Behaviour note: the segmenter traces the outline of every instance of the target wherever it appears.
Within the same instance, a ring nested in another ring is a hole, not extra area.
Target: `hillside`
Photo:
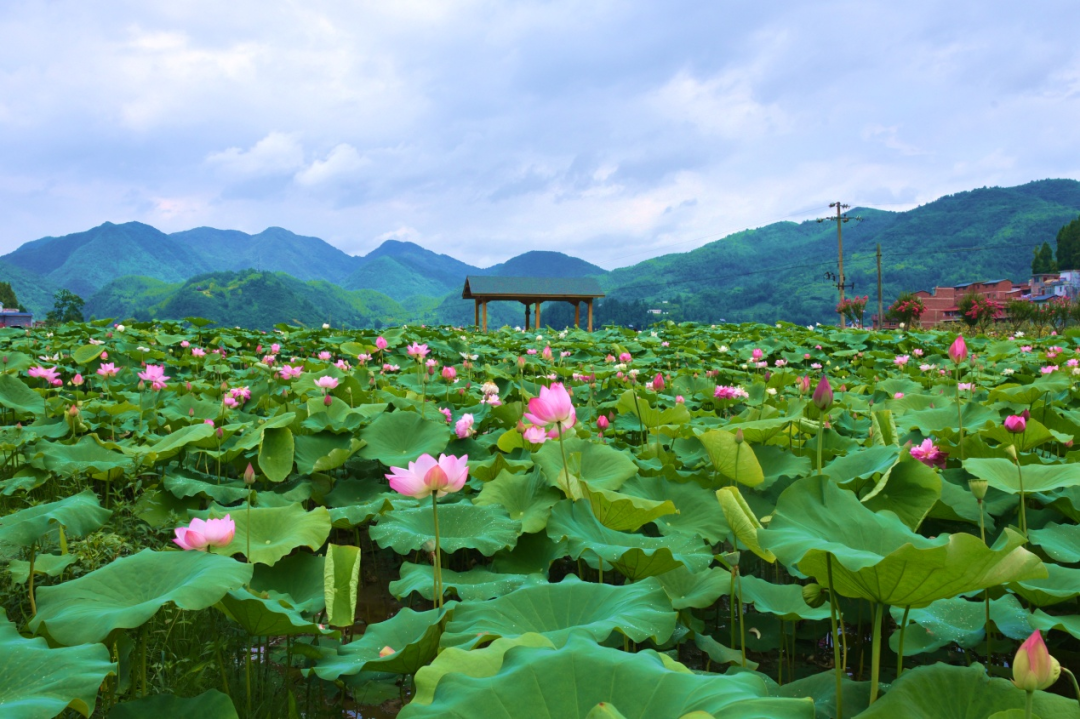
[[[559,278],[580,277],[606,274],[607,270],[585,261],[560,252],[546,251],[529,251],[502,263],[475,274],[485,274],[515,277],[525,276]]]

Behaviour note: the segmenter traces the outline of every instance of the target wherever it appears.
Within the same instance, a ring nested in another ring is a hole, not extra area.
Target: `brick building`
[[[965,295],[972,292],[985,296],[1003,305],[1011,299],[1029,299],[1031,295],[1032,283],[1014,284],[1009,278],[965,283],[954,286],[936,287],[931,291],[922,290],[912,293],[923,301],[925,311],[919,322],[924,327],[931,327],[938,324],[960,321],[957,303]],[[884,328],[895,327],[895,323],[885,321]],[[877,321],[876,315],[872,318]]]

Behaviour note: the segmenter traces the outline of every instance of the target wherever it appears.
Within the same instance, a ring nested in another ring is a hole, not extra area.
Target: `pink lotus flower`
[[[323,376],[318,378],[314,381],[314,385],[321,388],[325,391],[328,391],[338,387],[339,382],[335,377],[329,376]]]
[[[1011,415],[1004,420],[1004,427],[1011,433],[1018,434],[1023,433],[1026,429],[1026,418],[1022,415]]]
[[[102,363],[96,372],[99,375],[105,378],[111,378],[117,375],[118,370],[113,363]]]
[[[407,354],[418,361],[420,361],[429,354],[429,350],[427,344],[419,344],[415,342],[407,347]]]
[[[229,394],[235,399],[245,401],[251,400],[251,389],[247,386],[230,389]]]
[[[174,542],[185,550],[205,551],[209,547],[224,547],[231,543],[235,534],[235,523],[227,513],[224,518],[204,520],[196,518],[192,520],[189,526],[176,528]]]
[[[529,399],[528,410],[523,417],[532,424],[544,427],[552,427],[556,432],[568,430],[573,427],[576,421],[576,413],[569,395],[562,383],[556,383],[548,387],[541,387],[539,396]]]
[[[138,377],[143,380],[151,383],[151,386],[154,391],[159,391],[167,387],[166,380],[171,378],[164,375],[164,366],[154,365],[147,365],[144,372],[138,373]]]
[[[365,364],[372,359],[372,355],[366,353],[362,353],[357,356],[358,363]]]
[[[893,398],[897,400],[904,398],[904,393],[902,392],[895,392]]]
[[[1052,365],[1048,366],[1040,367],[1040,372],[1045,375],[1050,374],[1059,369],[1058,365]]]
[[[278,343],[273,343],[271,346],[271,353],[275,355],[279,354],[281,349],[281,345]]]
[[[275,363],[277,358],[276,355],[268,354],[261,358],[260,362],[266,366],[270,367]]]
[[[669,347],[669,342],[665,341],[662,341],[661,343],[661,347]]]
[[[810,391],[811,382],[811,378],[807,375],[798,378],[796,383],[800,393],[804,393]]]
[[[544,360],[551,361],[553,358],[552,351],[550,346],[546,346],[541,354]]]
[[[76,373],[74,377],[73,377],[71,381],[73,385],[77,386],[81,386],[84,382],[84,378],[80,373]]]
[[[822,412],[828,411],[832,406],[834,399],[834,394],[827,377],[823,375],[819,381],[812,396],[812,403]]]
[[[930,467],[936,467],[943,468],[945,464],[948,454],[942,451],[934,445],[932,440],[927,438],[919,445],[915,446],[910,449],[910,453],[911,457]]]
[[[752,360],[755,362],[761,361],[764,355],[764,351],[759,348],[752,349]]]
[[[48,368],[38,365],[26,370],[29,377],[40,378],[53,385],[59,377],[59,373],[56,367]]]
[[[675,398],[675,402],[678,406],[685,403],[685,398],[681,395],[677,395]]]
[[[610,354],[605,357],[605,362],[608,363],[613,363],[617,360],[616,359],[613,354]]]
[[[657,373],[651,383],[651,387],[654,392],[662,392],[665,388],[665,382],[662,373]]]
[[[322,351],[318,354],[318,358],[322,361],[329,361],[333,355],[328,351]]]
[[[297,378],[302,374],[303,366],[293,366],[286,364],[281,367],[278,373],[280,379],[287,381]]]
[[[1028,692],[1047,689],[1056,682],[1060,675],[1061,669],[1059,662],[1050,655],[1038,629],[1021,645],[1014,658],[1013,665],[1013,682],[1018,688]]]
[[[452,492],[457,492],[463,487],[468,475],[467,455],[460,457],[441,455],[438,460],[428,454],[423,454],[414,462],[410,462],[407,469],[392,466],[391,473],[386,475],[392,489],[404,495],[420,499],[426,498],[433,493],[440,497]]]
[[[619,355],[619,360],[624,363],[630,363],[632,360],[632,356],[629,352],[624,352]]]
[[[388,345],[387,341],[384,337],[380,336],[376,339],[375,345],[378,351],[383,351],[386,349]]]
[[[894,358],[894,364],[901,367],[907,364],[910,359],[910,355],[899,355]]]
[[[230,395],[225,395],[222,400],[224,405],[229,408],[235,408],[238,404],[236,399]]]
[[[441,373],[441,377],[449,383],[455,380],[457,375],[456,370],[453,366],[443,366]]]
[[[450,408],[439,408],[439,410],[445,417],[447,423],[450,423],[452,420],[452,414]]]
[[[974,384],[967,382],[961,382],[957,384],[960,391],[970,391],[974,389]]]
[[[204,357],[206,353],[205,350],[198,347],[191,347],[191,354],[196,357]]]
[[[533,355],[537,354],[537,350],[535,349],[530,348],[525,351],[529,355]]]
[[[1020,347],[1021,352],[1025,353],[1029,353],[1031,352],[1033,348],[1029,345],[1025,345]]]
[[[924,351],[920,348],[916,348],[912,350],[912,354],[913,354],[917,357],[921,357],[924,355]]]
[[[611,425],[607,417],[601,414],[597,419],[596,423],[599,430],[602,431],[606,430]]]
[[[725,400],[746,399],[750,396],[747,391],[740,387],[719,385],[714,391],[714,398]]]
[[[548,439],[547,435],[542,427],[530,426],[524,431],[523,436],[525,441],[535,445],[543,444]]]
[[[456,435],[460,440],[471,436],[474,419],[473,415],[466,413],[455,423],[455,431]]]

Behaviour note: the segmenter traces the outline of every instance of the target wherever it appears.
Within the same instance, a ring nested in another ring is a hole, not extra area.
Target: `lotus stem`
[[[992,665],[992,635],[990,623],[991,619],[990,615],[991,609],[990,603],[989,588],[984,591],[985,613],[985,626],[984,631],[986,635],[987,645],[987,664]],[[983,499],[978,499],[980,528],[980,533],[983,543],[986,544],[986,539],[984,515]]]
[[[1033,719],[1033,702],[1034,692],[1030,690],[1026,691],[1025,715],[1025,719]]]
[[[836,719],[843,719],[842,679],[846,666],[846,651],[843,664],[841,661],[840,649],[838,641],[838,625],[837,621],[838,609],[838,604],[832,576],[831,553],[826,553],[826,561],[830,608],[830,612],[836,686],[836,706],[837,714]]]
[[[559,443],[562,460],[563,474],[564,475],[566,484],[565,489],[567,496],[573,500],[571,485],[569,479],[569,471],[565,452],[562,427],[561,422],[556,422],[556,426],[558,433]]]
[[[873,624],[872,647],[871,685],[869,703],[872,704],[877,700],[879,692],[880,662],[880,651],[882,627],[882,617],[885,605],[880,603],[876,603],[874,609]]]
[[[733,565],[731,569],[731,576],[729,584],[729,615],[730,637],[730,645],[734,648],[736,639],[735,602],[736,574],[736,566]]]
[[[245,665],[246,696],[247,708],[246,716],[251,716],[252,695],[251,678],[251,654],[252,648],[250,643],[248,643],[245,648],[245,656],[246,660]]]
[[[826,415],[823,412],[818,432],[817,451],[817,459],[818,475],[823,477],[823,465],[822,461],[823,453],[823,439]]]
[[[437,508],[437,492],[432,492],[432,502],[435,542],[434,576],[435,606],[441,608],[443,604],[441,566],[441,550],[439,532],[439,526]]]
[[[35,616],[37,612],[34,588],[36,552],[36,542],[31,544],[30,551],[28,585],[28,592],[31,609],[31,616]]]
[[[964,449],[963,445],[964,435],[961,396],[959,384],[960,384],[960,364],[956,365],[956,401],[958,414],[959,436],[959,448],[961,461],[964,461]]]
[[[1024,489],[1021,465],[1019,462],[1019,457],[1017,454],[1015,461],[1018,473],[1018,479],[1020,499],[1019,517],[1021,533],[1027,538],[1026,505],[1026,497]]]
[[[741,596],[741,574],[738,570],[737,564],[735,573],[738,583],[738,614],[740,630],[740,644],[742,656],[741,664],[745,669],[746,665],[746,639],[743,602]]]
[[[903,674],[904,644],[905,632],[909,614],[910,606],[905,606],[900,628],[899,632],[898,653],[898,660],[897,679]]]
[[[1080,684],[1078,684],[1076,676],[1068,668],[1062,667],[1062,671],[1068,675],[1073,686],[1075,693],[1077,697],[1077,702],[1080,706]]]
[[[639,420],[639,424],[641,435],[641,441],[646,443],[646,435],[642,417],[641,416],[640,409],[636,392],[636,388],[634,385],[634,380],[631,376],[630,380],[631,384],[631,390],[635,406],[635,411]]]

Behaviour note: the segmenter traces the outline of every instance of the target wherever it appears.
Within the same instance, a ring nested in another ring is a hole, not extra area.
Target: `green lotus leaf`
[[[863,504],[876,512],[889,511],[895,514],[910,528],[915,532],[942,495],[942,479],[935,470],[917,461],[909,459],[897,463],[883,480],[879,482],[871,494],[862,498]]]
[[[0,375],[0,404],[21,414],[35,415],[44,411],[44,402],[43,397],[29,387],[20,379],[13,375],[5,373]]]
[[[625,494],[643,497],[658,502],[671,501],[678,513],[657,517],[653,522],[664,536],[675,533],[700,536],[711,544],[721,543],[731,532],[721,508],[714,500],[714,493],[693,482],[683,483],[672,482],[662,477],[648,477],[639,475],[626,483],[620,490]]]
[[[1009,432],[1002,424],[983,431],[979,435],[984,439],[991,439],[1001,446],[1014,445],[1019,451],[1029,451],[1056,438],[1054,434],[1045,426],[1033,418],[1028,419],[1024,432],[1019,435]],[[1071,440],[1071,436],[1065,435],[1060,441],[1065,442]]]
[[[504,596],[523,586],[547,583],[545,575],[539,573],[527,574],[505,574],[493,572],[479,565],[463,573],[444,568],[442,572],[442,581],[445,593],[456,594],[460,599],[468,601],[479,601]],[[433,566],[404,562],[400,569],[401,578],[390,583],[389,592],[396,597],[404,598],[415,591],[430,602],[434,600]]]
[[[594,707],[585,717],[585,719],[627,719],[613,704],[605,702],[601,702]],[[693,714],[701,715],[703,713],[695,712]],[[704,715],[711,718],[713,715]]]
[[[1059,630],[1067,632],[1076,639],[1080,639],[1080,616],[1076,615],[1062,616],[1057,616],[1049,615],[1039,610],[1035,610],[1030,619],[1032,628],[1041,629],[1045,634],[1052,630]]]
[[[740,650],[733,649],[717,641],[710,635],[699,632],[694,634],[693,641],[695,646],[707,655],[710,663],[725,664],[742,665],[743,658]],[[759,665],[748,658],[745,664],[745,668],[755,672]]]
[[[245,507],[224,508],[218,507],[191,514],[203,518],[220,518],[228,514],[235,523],[235,534],[231,543],[223,547],[211,547],[212,553],[228,556],[247,553],[248,539],[250,532],[250,562],[273,565],[298,547],[305,546],[313,550],[319,549],[326,540],[331,529],[330,513],[322,506],[306,512],[300,504],[291,503],[280,507],[254,507],[249,510]]]
[[[1034,544],[1039,546],[1053,559],[1059,562],[1071,564],[1080,562],[1080,525],[1066,525],[1051,523],[1038,530],[1030,530],[1028,534],[1030,541]]]
[[[674,609],[696,608],[701,609],[712,606],[719,597],[730,593],[731,575],[728,570],[717,567],[710,568],[702,572],[693,573],[683,565],[656,577],[668,596]]]
[[[763,527],[743,497],[738,487],[732,486],[716,490],[716,497],[734,537],[754,553],[766,561],[772,563],[776,558],[772,552],[761,546],[759,535]]]
[[[747,442],[737,443],[735,433],[724,430],[712,430],[698,435],[698,436],[719,475],[730,480],[752,487],[762,484],[764,480],[764,474],[752,447]]]
[[[931,539],[915,534],[892,512],[873,513],[852,494],[824,478],[812,477],[798,481],[781,494],[769,528],[758,533],[762,543],[783,561],[827,586],[827,555],[833,555],[832,572],[838,593],[890,605],[921,607],[940,599],[1009,582],[1043,577],[1046,569],[1036,556],[1022,548],[1023,537],[1007,528],[992,548],[987,548],[979,538],[969,534],[943,534]]]
[[[683,564],[696,573],[708,567],[712,559],[711,552],[701,539],[683,535],[676,535],[658,538],[612,530],[599,524],[588,502],[563,500],[554,507],[547,528],[548,536],[557,541],[566,540],[570,555],[573,559],[584,558],[591,566],[598,567],[600,559],[613,566],[633,581],[662,574]]]
[[[171,719],[175,717],[197,717],[201,719],[238,719],[237,712],[229,696],[217,690],[211,689],[195,697],[187,698],[177,697],[171,694],[154,695],[116,705],[109,714],[109,719],[144,719],[149,716],[158,719]]]
[[[521,532],[521,523],[510,518],[503,507],[496,505],[475,505],[465,501],[441,505],[438,511],[440,544],[443,552],[451,553],[465,548],[478,550],[485,556],[490,556],[501,549],[514,547]],[[426,542],[434,540],[434,522],[432,509],[427,503],[416,507],[399,509],[379,517],[378,523],[370,528],[369,535],[382,548],[390,547],[399,554],[406,554],[421,549]]]
[[[231,504],[247,498],[251,491],[243,482],[214,483],[182,471],[175,471],[166,476],[164,482],[164,488],[178,498],[205,496],[223,505]]]
[[[360,456],[370,459],[376,459],[388,467],[406,467],[408,462],[415,461],[422,453],[436,456],[446,448],[450,438],[450,433],[445,422],[422,418],[418,412],[396,411],[381,414],[371,425],[364,430],[362,437],[368,444],[359,451]]]
[[[116,672],[116,664],[110,661],[109,651],[101,643],[84,646],[51,648],[44,638],[25,638],[20,635],[15,625],[7,619],[4,610],[0,608],[0,711],[5,719],[50,719],[60,714],[68,707],[88,718],[94,712],[98,691],[106,676]]]
[[[1011,709],[1023,709],[1027,694],[1005,679],[990,679],[982,665],[976,664],[966,667],[952,666],[938,663],[908,670],[892,684],[887,693],[859,715],[859,719],[895,719],[899,717],[918,717],[922,719],[984,719],[996,712]],[[1037,690],[1034,694],[1034,714],[1043,719],[1067,719],[1076,717],[1076,701]]]
[[[597,519],[608,528],[620,531],[634,531],[662,516],[674,514],[678,511],[670,500],[657,501],[602,489],[589,489],[588,484],[584,482],[581,486],[583,496],[590,504]]]
[[[582,631],[599,643],[617,630],[637,643],[650,638],[659,645],[665,643],[674,631],[677,616],[659,583],[653,578],[621,586],[584,582],[569,574],[562,582],[522,587],[507,595],[485,602],[465,602],[457,608],[442,638],[443,646],[472,645],[484,639],[518,636],[528,632],[541,634],[558,646],[563,645],[571,634]]]
[[[59,576],[65,569],[76,561],[77,557],[71,554],[60,555],[48,554],[37,554],[35,558],[34,571],[35,575],[43,575],[52,577]],[[21,560],[12,560],[8,567],[13,583],[22,584],[28,582],[30,562]]]
[[[896,423],[891,410],[879,410],[871,412],[872,430],[873,442],[878,445],[899,445],[899,438]]]
[[[58,501],[34,506],[0,517],[0,545],[29,546],[54,530],[59,526],[63,526],[67,536],[81,536],[100,528],[113,513],[101,507],[95,493],[88,489]]]
[[[223,596],[218,605],[225,615],[239,624],[250,636],[281,636],[303,634],[332,634],[331,630],[322,630],[319,625],[303,618],[298,610],[286,604],[280,599],[262,597],[244,588],[229,591]]]
[[[281,482],[287,479],[292,470],[294,459],[295,446],[292,431],[287,427],[265,429],[262,433],[262,437],[259,448],[258,461],[259,467],[268,480],[275,482]]]
[[[324,500],[329,508],[331,518],[335,528],[349,528],[366,523],[377,515],[398,507],[416,506],[417,500],[388,490],[387,486],[379,481],[369,480],[341,480],[335,484],[333,491],[325,495]]]
[[[505,508],[511,518],[521,522],[523,532],[528,533],[540,532],[546,527],[552,506],[562,498],[561,494],[546,482],[539,471],[517,474],[504,469],[493,480],[486,482],[473,503],[480,505],[500,505]]]
[[[886,477],[900,458],[900,448],[892,445],[877,445],[867,448],[858,450],[838,458],[824,467],[823,473],[833,481],[843,486],[853,484],[855,480],[868,480],[879,474]]]
[[[789,416],[779,416],[742,422],[735,417],[729,426],[729,430],[742,429],[745,441],[756,444],[764,444],[778,436],[793,422],[793,418]],[[711,388],[709,394],[712,394]]]
[[[897,429],[903,434],[917,428],[922,430],[924,435],[939,434],[947,430],[954,431],[958,420],[958,412],[954,403],[948,403],[944,406],[894,416]],[[973,432],[989,424],[996,424],[1001,420],[997,412],[975,402],[965,402],[962,409],[963,423],[966,431]]]
[[[628,454],[605,444],[599,444],[574,437],[564,440],[567,462],[571,469],[571,474],[579,479],[587,482],[591,488],[618,491],[624,483],[638,472],[637,466]],[[536,465],[540,467],[552,486],[561,488],[562,484],[559,479],[563,469],[562,455],[558,441],[548,441],[532,456]]]
[[[198,423],[187,426],[172,432],[150,446],[138,449],[138,454],[142,455],[148,463],[156,463],[174,457],[186,446],[208,439],[214,435],[215,431],[213,426],[203,423]]]
[[[626,390],[621,394],[617,407],[621,414],[627,414],[639,417],[643,425],[652,430],[660,427],[687,424],[691,419],[689,412],[684,405],[677,405],[660,410],[652,407],[648,400],[641,396],[635,397],[633,390]]]
[[[963,648],[973,648],[985,640],[985,603],[981,600],[976,601],[957,597],[938,600],[925,607],[910,610],[908,619],[910,623],[905,632],[905,656],[931,652],[954,643]],[[1008,594],[991,602],[991,619],[1000,632],[1011,639],[1020,640],[1027,638],[1034,629],[1030,616],[1021,606],[1013,595]],[[899,645],[899,629],[890,636],[889,646],[895,653]],[[904,607],[893,607],[891,612],[898,626],[903,617]]]
[[[327,548],[324,570],[324,591],[327,619],[327,623],[333,626],[349,627],[354,624],[358,594],[361,560],[361,548],[343,545],[329,544]]]
[[[1070,568],[1047,563],[1048,577],[1042,577],[1022,578],[1008,585],[1009,589],[1015,592],[1036,606],[1043,607],[1061,603],[1080,595],[1080,569]]]
[[[752,603],[758,612],[773,614],[786,621],[809,620],[826,620],[830,615],[828,605],[823,605],[816,608],[811,607],[804,601],[801,586],[797,584],[774,584],[754,576],[740,576],[736,583],[736,589],[744,603]]]
[[[42,454],[43,467],[53,473],[62,476],[96,474],[107,474],[117,477],[135,465],[130,457],[103,447],[93,435],[86,435],[75,444],[69,445],[44,441],[35,446],[34,451]]]
[[[812,470],[810,457],[801,457],[775,445],[755,446],[755,454],[761,466],[765,479],[763,483],[756,489],[761,490],[766,489],[783,477],[794,479],[809,475]]]
[[[450,673],[460,673],[479,678],[492,676],[497,674],[502,665],[505,653],[513,647],[522,646],[556,648],[548,638],[536,633],[526,633],[519,636],[510,638],[500,638],[481,648],[469,650],[455,647],[445,647],[429,665],[421,668],[415,676],[416,692],[411,703],[420,704],[430,704],[433,699],[435,691],[441,679]]]
[[[322,658],[313,668],[314,673],[321,679],[333,681],[343,676],[353,675],[363,671],[413,675],[437,655],[441,636],[455,604],[451,603],[442,608],[418,613],[408,608],[403,608],[392,618],[368,626],[364,634],[350,643],[340,646],[334,654]],[[395,651],[391,654],[380,658],[380,652],[387,647]]]
[[[363,442],[349,435],[336,434],[329,432],[321,432],[313,435],[301,435],[294,437],[296,466],[299,473],[308,475],[318,472],[327,472],[343,465],[354,454],[364,446]]]
[[[439,681],[430,704],[410,703],[400,712],[399,719],[497,719],[560,719],[584,716],[601,702],[617,705],[628,719],[677,719],[692,711],[702,711],[729,719],[769,718],[774,719],[814,719],[813,701],[769,698],[767,683],[750,673],[731,676],[700,675],[669,668],[654,651],[631,653],[600,647],[587,636],[575,635],[561,648],[510,646],[497,673],[474,677],[462,672],[447,673]]]
[[[1021,467],[1023,486],[1026,493],[1046,492],[1051,490],[1075,486],[1080,486],[1080,464],[1064,464],[1046,465],[1028,464]],[[1018,494],[1020,490],[1020,473],[1012,460],[996,458],[978,458],[963,461],[963,466],[966,471],[981,479],[985,479],[991,487],[1012,494]]]
[[[777,686],[772,689],[773,696],[789,698],[812,698],[815,704],[818,719],[829,719],[836,716],[836,674],[832,671],[819,673]],[[846,676],[842,677],[842,688],[844,716],[855,717],[869,705],[870,683],[866,681],[856,682]]]
[[[227,558],[201,552],[169,551],[162,552],[145,549],[137,554],[122,558],[78,578],[58,585],[41,587],[37,592],[38,612],[29,625],[35,632],[44,625],[52,638],[65,646],[103,641],[114,629],[139,627],[151,618],[161,607],[170,602],[185,610],[204,609],[218,602],[226,593],[247,583],[252,576],[252,567]]]
[[[547,578],[552,562],[568,554],[565,541],[553,541],[545,532],[536,534],[522,534],[513,550],[502,550],[493,556],[492,569],[501,574],[540,574]]]
[[[325,609],[325,556],[301,551],[286,556],[272,566],[261,564],[255,565],[254,572],[249,586],[253,592],[272,598],[282,599],[301,612],[316,613]]]

